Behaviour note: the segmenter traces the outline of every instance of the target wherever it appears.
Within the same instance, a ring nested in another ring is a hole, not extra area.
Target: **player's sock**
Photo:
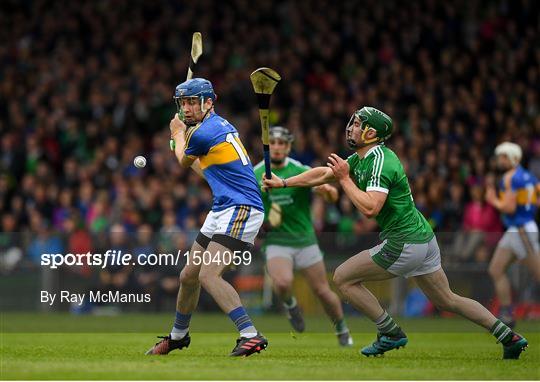
[[[400,328],[394,321],[390,315],[385,311],[384,312],[375,322],[379,332],[386,335],[390,335],[390,336],[398,334],[400,330]]]
[[[291,309],[295,307],[297,305],[297,301],[295,297],[294,296],[290,296],[289,298],[283,301],[284,307],[287,309]]]
[[[337,334],[348,332],[349,330],[346,323],[344,318],[342,318],[340,319],[335,321],[334,324],[335,330]]]
[[[497,342],[499,342],[503,344],[503,345],[507,345],[512,341],[513,335],[514,334],[512,330],[500,320],[497,320],[490,330],[491,334],[496,338],[497,338]]]
[[[189,329],[189,325],[191,317],[191,314],[183,314],[177,311],[176,310],[176,314],[175,321],[173,327],[171,331],[171,339],[175,340],[179,340],[183,338],[188,333]]]
[[[251,338],[257,336],[257,331],[243,306],[234,309],[228,314],[230,318],[236,326],[239,332],[241,337]]]

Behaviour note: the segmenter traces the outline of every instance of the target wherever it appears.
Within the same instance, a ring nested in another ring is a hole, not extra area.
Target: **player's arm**
[[[349,164],[343,159],[336,154],[331,154],[328,160],[329,160],[328,165],[329,167],[347,195],[358,210],[368,218],[372,218],[378,215],[384,204],[387,198],[387,194],[385,192],[373,191],[364,192],[358,188],[349,175]]]
[[[358,210],[368,218],[373,218],[377,216],[382,208],[387,198],[387,194],[379,191],[371,191],[365,192],[359,189],[347,173],[347,177],[339,181],[344,191]]]
[[[323,198],[326,202],[331,203],[336,203],[339,196],[337,188],[329,184],[324,184],[317,186],[313,186],[312,191]],[[311,166],[303,165],[303,172],[300,173],[306,172],[312,169]]]
[[[501,212],[505,214],[513,214],[517,207],[517,199],[516,194],[513,190],[511,186],[511,175],[509,174],[504,176],[504,185],[505,191],[502,198],[497,197],[495,188],[492,186],[487,186],[486,190],[486,194],[485,198],[487,202]]]
[[[171,137],[175,143],[175,148],[174,152],[177,159],[182,167],[187,168],[191,168],[199,175],[204,178],[204,175],[200,166],[200,163],[198,158],[194,156],[188,155],[185,152],[186,140],[186,126],[183,121],[180,120],[176,113],[175,116],[170,123]]]
[[[331,203],[336,203],[338,199],[339,194],[337,188],[329,184],[322,184],[324,185],[317,186],[313,188],[313,191],[319,195],[322,196],[325,201]]]
[[[196,159],[192,162],[190,166],[192,169],[194,171],[200,176],[204,179],[205,177],[200,165],[200,162],[198,158],[194,158]],[[188,167],[188,166],[186,166],[184,167]],[[187,162],[186,163],[187,165]]]
[[[272,178],[270,179],[263,178],[263,187],[266,189],[288,187],[313,187],[332,182],[335,180],[332,170],[327,167],[316,167],[297,175],[286,179],[282,179],[272,173]]]

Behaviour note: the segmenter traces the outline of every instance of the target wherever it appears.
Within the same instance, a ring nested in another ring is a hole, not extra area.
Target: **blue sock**
[[[245,309],[241,306],[234,309],[230,312],[228,314],[230,318],[236,326],[242,337],[249,337],[247,338],[253,337],[257,335],[257,331],[252,322]]]
[[[171,333],[171,339],[177,340],[183,338],[187,333],[189,329],[189,325],[191,317],[191,314],[183,314],[177,311],[176,310],[176,315],[174,324]]]

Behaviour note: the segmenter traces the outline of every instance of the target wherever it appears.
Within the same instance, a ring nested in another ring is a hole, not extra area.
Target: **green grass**
[[[170,324],[170,315],[123,315],[115,317],[76,317],[63,315],[2,314],[1,356],[1,379],[210,379],[240,380],[271,379],[500,379],[540,379],[540,335],[538,322],[520,323],[519,330],[528,338],[530,346],[519,361],[501,361],[502,350],[492,337],[467,322],[457,319],[400,320],[409,337],[409,345],[404,349],[390,352],[380,358],[366,358],[358,354],[359,347],[372,341],[374,337],[371,325],[363,319],[348,319],[354,331],[355,346],[351,349],[340,349],[334,336],[328,331],[328,323],[321,317],[309,317],[307,323],[311,332],[292,337],[284,318],[277,316],[256,316],[255,321],[269,339],[269,348],[261,354],[242,359],[227,357],[237,337],[227,319],[221,315],[195,315],[193,322],[192,344],[188,350],[175,351],[168,356],[143,356],[144,352],[156,341],[154,334],[163,334]],[[123,329],[131,333],[118,333]]]

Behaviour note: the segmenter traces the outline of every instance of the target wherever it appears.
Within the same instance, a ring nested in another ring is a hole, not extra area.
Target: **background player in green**
[[[264,243],[264,250],[266,257],[267,270],[273,283],[273,289],[284,304],[291,324],[296,331],[303,332],[305,325],[302,314],[292,290],[293,278],[293,267],[301,271],[312,290],[319,299],[334,325],[339,344],[343,346],[351,346],[353,342],[345,322],[341,302],[338,296],[330,289],[322,254],[318,245],[311,217],[311,189],[295,187],[278,189],[262,193],[263,202],[265,209],[265,219],[271,226]],[[290,177],[308,171],[309,167],[289,157],[293,138],[288,129],[280,126],[270,127],[270,150],[272,171],[280,177]],[[324,184],[313,189],[328,201],[337,202],[338,194],[336,187]],[[264,172],[264,161],[253,168],[260,183]]]
[[[517,358],[528,344],[526,339],[515,333],[478,302],[455,294],[450,288],[445,274],[441,267],[439,248],[432,229],[420,212],[416,209],[404,169],[395,153],[383,144],[392,134],[392,120],[388,115],[372,107],[364,107],[354,113],[346,128],[347,143],[356,153],[350,156],[347,161],[334,154],[329,157],[328,167],[318,167],[284,180],[274,175],[271,180],[264,179],[264,185],[269,188],[290,187],[312,187],[337,180],[353,203],[367,218],[375,218],[381,230],[381,244],[369,250],[363,251],[349,259],[337,268],[334,275],[334,280],[347,300],[374,322],[378,329],[377,339],[372,345],[364,347],[360,352],[366,356],[377,355],[406,345],[408,340],[404,332],[381,306],[373,294],[362,284],[366,281],[384,280],[399,276],[414,277],[417,284],[438,309],[456,313],[488,329],[503,346],[503,359]]]

